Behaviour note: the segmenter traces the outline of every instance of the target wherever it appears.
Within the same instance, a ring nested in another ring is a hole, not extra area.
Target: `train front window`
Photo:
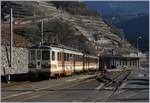
[[[35,55],[35,50],[31,50],[30,53],[30,59],[31,61],[35,61],[36,60]]]
[[[40,60],[41,58],[41,51],[39,50],[37,50],[37,60]]]
[[[42,53],[42,60],[50,60],[50,52],[47,50],[43,50]]]

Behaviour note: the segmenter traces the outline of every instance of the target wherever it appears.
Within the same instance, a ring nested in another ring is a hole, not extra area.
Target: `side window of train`
[[[69,61],[70,56],[71,55],[67,53],[67,61]]]
[[[57,58],[60,62],[61,58],[61,52],[58,52]]]
[[[52,59],[54,62],[55,58],[55,53],[56,52],[52,51]]]
[[[65,52],[64,55],[64,61],[68,60],[67,59],[66,60],[67,56]]]
[[[59,51],[57,54],[57,60],[59,60]]]

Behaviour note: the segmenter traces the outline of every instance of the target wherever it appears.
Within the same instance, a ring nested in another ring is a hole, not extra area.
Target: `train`
[[[29,76],[31,80],[36,79],[42,78],[46,79],[52,77],[60,77],[65,76],[82,73],[85,72],[93,71],[97,71],[99,66],[99,60],[98,56],[92,55],[87,54],[79,51],[79,50],[63,46],[47,46],[41,45],[43,46],[33,46],[29,48],[28,56],[29,60],[28,66],[29,70]]]

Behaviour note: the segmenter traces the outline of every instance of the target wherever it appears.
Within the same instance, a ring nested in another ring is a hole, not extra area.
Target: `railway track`
[[[117,90],[118,91],[120,87],[124,82],[130,74],[132,72],[130,71],[126,71],[126,74],[125,71],[122,71],[122,72],[118,74],[115,78],[111,79],[113,80],[103,86],[103,89],[105,89],[105,87],[109,87],[110,86],[115,82],[115,86],[111,89],[113,90],[111,94],[107,97],[106,96],[105,102],[109,102],[112,98],[114,94],[115,95],[116,92],[117,94]],[[120,77],[120,76],[124,76],[122,77],[121,78],[119,81],[117,79]],[[118,81],[119,82],[116,82],[116,80]],[[125,75],[122,75],[123,74]]]
[[[115,77],[114,77],[108,81],[106,82],[102,82],[98,80],[98,81],[102,83],[96,88],[95,87],[95,91],[94,91],[89,95],[83,99],[81,100],[85,102],[86,102],[92,98],[93,100],[92,96],[95,95],[99,95],[100,93],[101,92],[108,91],[106,90],[110,91],[110,95],[105,95],[101,98],[102,97],[98,98],[100,97],[94,98],[95,99],[91,102],[97,102],[105,100],[103,101],[108,102],[117,91],[120,87],[122,84],[127,78],[131,72],[131,70],[122,70],[124,71],[120,71],[120,73],[116,75],[115,73]],[[96,79],[98,79],[97,77]]]

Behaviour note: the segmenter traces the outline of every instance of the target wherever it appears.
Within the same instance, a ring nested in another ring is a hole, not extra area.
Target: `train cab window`
[[[36,60],[35,56],[36,58],[35,54],[35,50],[31,50],[30,53],[30,59],[31,61],[35,61]]]
[[[40,60],[41,58],[41,51],[39,50],[37,50],[37,60]]]
[[[47,50],[43,50],[42,53],[42,60],[49,60],[50,58],[50,52]]]
[[[120,67],[122,64],[120,59],[120,61]]]
[[[56,52],[52,51],[52,59],[54,62],[55,58],[55,53]]]

